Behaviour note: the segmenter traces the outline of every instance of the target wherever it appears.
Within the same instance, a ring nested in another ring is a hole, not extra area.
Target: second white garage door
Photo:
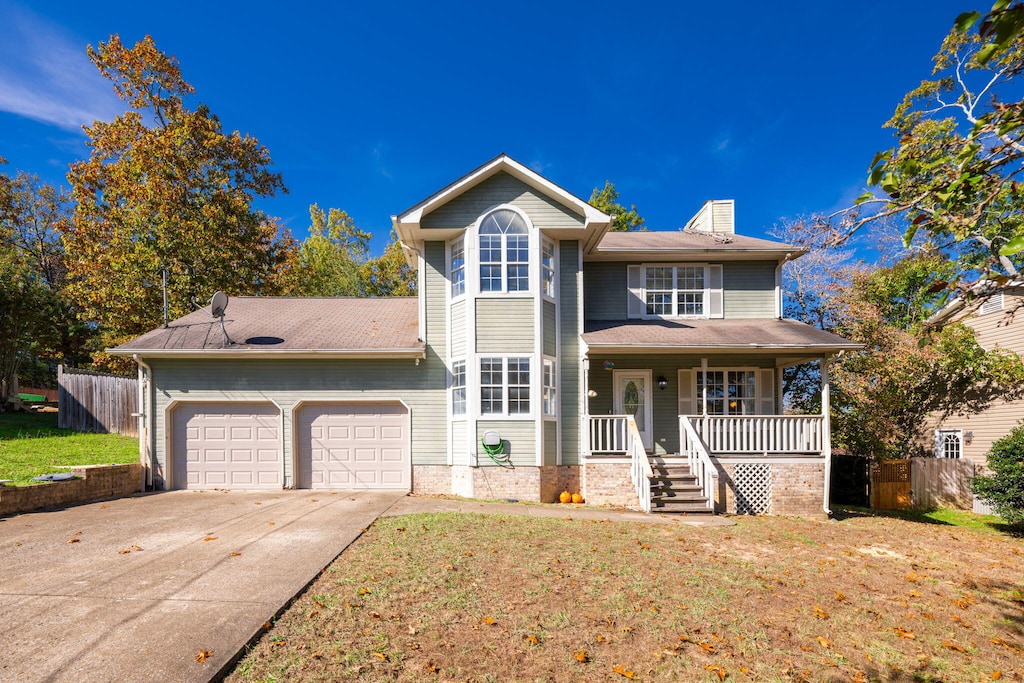
[[[364,404],[358,403],[313,404],[301,408],[297,420],[297,437],[298,453],[297,484],[299,488],[376,489],[409,490],[411,477],[408,410],[399,403]]]

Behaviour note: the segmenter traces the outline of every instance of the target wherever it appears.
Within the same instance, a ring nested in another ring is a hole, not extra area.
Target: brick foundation
[[[541,502],[541,467],[523,467],[509,468],[485,466],[472,468],[473,484],[473,498],[484,499],[502,499],[511,498],[527,502]]]
[[[640,505],[630,474],[631,463],[603,462],[591,459],[586,462],[583,468],[583,494],[587,503],[593,505],[607,505],[638,509]]]
[[[559,496],[561,492],[566,491],[573,493],[583,493],[581,470],[579,466],[572,465],[564,466],[541,466],[540,492],[541,502],[548,503],[559,502]]]
[[[822,506],[824,489],[824,463],[820,461],[805,463],[771,463],[771,500],[768,514],[814,518],[821,518],[825,516]],[[718,464],[719,480],[718,490],[716,494],[716,512],[736,514],[736,502],[734,474],[735,464]]]
[[[445,465],[418,465],[412,467],[412,492],[416,494],[431,495],[452,494],[452,468]]]
[[[71,468],[71,472],[78,478],[73,480],[45,483],[28,486],[0,486],[0,516],[53,507],[57,507],[122,497],[140,492],[142,483],[142,466],[138,463],[119,465],[96,465]]]

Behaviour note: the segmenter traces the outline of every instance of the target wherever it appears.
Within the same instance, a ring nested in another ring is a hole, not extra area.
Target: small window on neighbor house
[[[542,245],[542,285],[543,295],[554,298],[555,294],[554,281],[555,274],[554,265],[554,244],[545,240]]]
[[[461,238],[452,243],[451,250],[450,272],[451,286],[451,295],[453,298],[464,294],[465,290],[465,257],[464,240]]]
[[[936,439],[936,457],[958,459],[962,457],[963,434],[961,429],[951,429],[947,430],[937,430]]]
[[[466,376],[465,361],[454,361],[452,365],[452,378],[451,395],[452,415],[465,415],[466,411]]]

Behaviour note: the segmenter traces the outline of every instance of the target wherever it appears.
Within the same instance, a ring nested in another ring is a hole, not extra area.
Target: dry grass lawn
[[[382,518],[348,549],[266,633],[230,676],[229,681],[762,681],[951,681],[1020,680],[1024,677],[1024,540],[994,532],[866,515],[826,523],[786,518],[739,518],[735,527],[716,528],[454,513]]]

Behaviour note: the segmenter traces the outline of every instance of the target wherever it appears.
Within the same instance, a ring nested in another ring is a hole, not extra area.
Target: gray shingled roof
[[[719,349],[723,350],[758,349],[784,349],[826,352],[860,348],[860,345],[833,334],[790,319],[680,319],[666,320],[586,321],[583,339],[592,349],[613,348],[644,350],[660,350]]]
[[[614,251],[660,251],[664,250],[731,251],[763,251],[780,252],[791,251],[795,252],[804,250],[788,244],[733,234],[669,231],[639,231],[635,232],[607,232],[594,253]]]
[[[211,316],[208,307],[171,322],[168,328],[158,328],[111,350],[116,355],[140,354],[145,356],[205,354],[210,353],[245,355],[254,354],[312,354],[363,357],[424,357],[426,344],[419,339],[417,298],[413,297],[378,298],[326,298],[237,297],[230,299],[225,318],[225,330],[235,344],[225,345],[219,321]]]

